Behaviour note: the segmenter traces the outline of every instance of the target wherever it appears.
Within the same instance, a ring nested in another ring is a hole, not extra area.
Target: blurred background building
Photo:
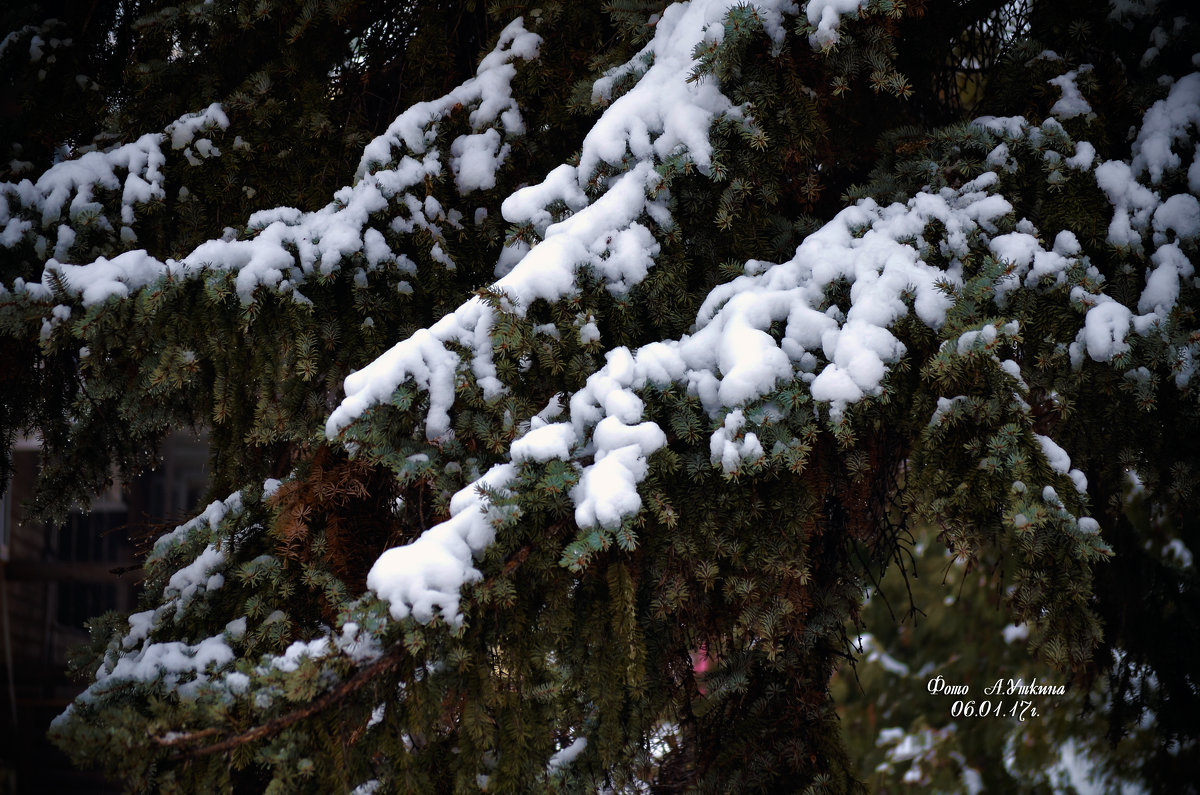
[[[60,525],[45,524],[28,517],[23,505],[32,497],[39,466],[40,445],[36,439],[21,439],[12,452],[15,476],[0,502],[0,638],[3,647],[0,703],[0,793],[88,793],[119,792],[119,788],[73,769],[65,756],[44,737],[49,724],[82,690],[86,682],[73,680],[68,673],[68,653],[87,639],[86,621],[109,610],[130,611],[135,607],[140,581],[140,551],[164,529],[186,520],[203,496],[207,481],[207,446],[204,439],[175,433],[163,445],[161,465],[130,483],[118,480],[85,511],[74,512]]]

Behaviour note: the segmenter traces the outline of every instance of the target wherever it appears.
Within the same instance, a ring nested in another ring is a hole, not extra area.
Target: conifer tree
[[[7,144],[35,130],[46,147],[0,185],[0,434],[39,433],[45,460],[37,510],[59,514],[118,472],[140,471],[170,428],[207,425],[215,478],[209,507],[152,543],[140,612],[98,617],[77,665],[92,683],[51,729],[79,764],[100,768],[135,791],[576,792],[851,792],[874,772],[970,789],[979,778],[1044,786],[1032,761],[1020,772],[916,699],[879,697],[879,725],[838,668],[856,656],[919,689],[928,666],[954,667],[936,638],[905,657],[876,607],[900,576],[927,575],[949,554],[958,580],[984,583],[962,602],[970,620],[998,606],[1005,612],[974,646],[1017,670],[1054,670],[1088,720],[1041,723],[1052,749],[1115,745],[1104,775],[1180,790],[1195,780],[1196,606],[1197,354],[1195,255],[1200,234],[1200,34],[1172,3],[841,2],[544,3],[517,16],[508,4],[215,3],[110,5],[102,19],[22,22],[0,50],[16,86],[44,59],[50,27],[77,25],[76,57],[92,59],[105,123],[49,114],[27,129],[5,117]],[[395,113],[349,167],[344,158],[377,115]],[[195,75],[194,87],[158,108],[148,98]],[[130,59],[120,70],[93,46],[112,39]],[[907,589],[915,609],[942,592]],[[403,98],[396,109],[356,81]],[[989,738],[1021,730],[997,720]]]

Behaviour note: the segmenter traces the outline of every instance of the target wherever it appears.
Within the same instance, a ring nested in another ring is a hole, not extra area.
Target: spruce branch
[[[321,697],[301,708],[275,718],[250,730],[209,745],[182,749],[171,754],[173,759],[191,759],[228,751],[236,747],[274,736],[292,725],[323,711],[352,694],[399,664],[401,658],[397,652],[385,655]],[[213,727],[195,732],[169,737],[155,737],[154,741],[161,747],[172,748],[182,746],[217,735],[221,732]]]

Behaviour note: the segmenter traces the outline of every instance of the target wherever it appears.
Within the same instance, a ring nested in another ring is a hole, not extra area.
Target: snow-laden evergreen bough
[[[166,142],[189,161],[218,156],[228,120],[217,106],[136,143],[60,164],[38,180],[0,186],[0,242],[41,278],[15,277],[0,292],[3,331],[15,337],[35,329],[41,351],[73,362],[83,376],[74,417],[49,444],[81,444],[105,419],[99,406],[168,395],[170,406],[131,436],[150,438],[179,417],[300,447],[283,481],[259,476],[156,542],[146,562],[145,610],[94,624],[93,682],[52,731],[79,759],[126,778],[133,789],[259,786],[370,791],[525,791],[710,787],[747,791],[855,786],[826,688],[872,570],[899,556],[908,521],[931,521],[962,561],[1006,566],[1012,620],[1029,622],[1031,646],[1064,670],[1085,670],[1103,631],[1093,606],[1092,567],[1107,565],[1115,466],[1149,470],[1155,452],[1139,434],[1160,409],[1195,413],[1194,259],[1200,231],[1200,73],[1176,74],[1138,118],[1131,144],[1101,143],[1093,70],[1044,50],[1018,68],[1049,77],[1040,115],[1002,116],[910,135],[849,204],[772,262],[761,232],[778,206],[798,212],[799,178],[769,159],[772,145],[804,163],[795,117],[819,119],[847,52],[880,44],[900,10],[874,3],[696,2],[668,5],[636,54],[601,73],[591,89],[592,122],[570,159],[530,175],[518,158],[543,134],[520,101],[554,31],[523,17],[508,23],[474,77],[440,99],[410,107],[366,149],[356,179],[320,211],[269,210],[176,260],[133,249],[141,213],[169,190],[160,172]],[[237,334],[266,336],[269,319],[296,329],[266,373],[284,386],[235,411],[224,394],[239,388]],[[227,332],[208,350],[187,325],[144,353],[106,338],[123,323],[148,327],[189,300],[210,308]],[[799,80],[798,61],[830,81],[796,87],[783,109],[764,107],[763,73]],[[68,265],[83,228],[121,241],[122,252]],[[136,372],[135,398],[117,394],[107,367]],[[1101,420],[1132,421],[1098,433],[1081,406]],[[692,655],[702,648],[713,670],[697,672]],[[875,81],[902,94],[903,75]],[[713,218],[741,218],[714,235]]]

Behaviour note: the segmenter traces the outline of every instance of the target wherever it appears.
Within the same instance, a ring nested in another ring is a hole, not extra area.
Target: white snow
[[[728,413],[722,426],[710,436],[710,456],[713,463],[720,465],[726,474],[736,471],[744,460],[755,461],[763,457],[764,451],[756,435],[752,432],[745,433],[743,437],[739,432],[746,422],[743,412],[739,409]]]
[[[838,42],[838,29],[842,16],[856,14],[867,5],[867,0],[810,0],[805,6],[805,13],[809,22],[816,30],[809,38],[810,44],[815,48],[830,47]]]
[[[498,122],[507,134],[524,133],[524,123],[511,92],[511,82],[516,73],[515,61],[536,59],[542,39],[525,29],[523,18],[518,16],[501,31],[496,47],[481,61],[475,76],[437,100],[415,104],[398,117],[383,134],[366,146],[358,171],[360,179],[393,161],[395,150],[406,150],[414,155],[425,155],[431,142],[436,139],[436,123],[450,115],[458,106],[474,108],[468,117],[473,132],[455,140],[451,147],[459,166],[453,170],[463,192],[494,183],[494,170],[501,162],[499,133],[493,126]],[[406,161],[413,165],[417,163],[407,154],[398,166],[401,171]]]
[[[579,166],[562,165],[550,171],[542,181],[507,196],[501,207],[506,222],[530,225],[542,239],[516,261],[508,248],[496,268],[503,275],[490,289],[507,295],[507,308],[520,313],[538,298],[554,301],[576,291],[576,274],[583,266],[600,275],[613,293],[622,293],[646,277],[659,248],[643,217],[660,224],[669,222],[665,196],[647,198],[659,180],[654,163],[682,151],[703,170],[712,158],[707,129],[717,115],[739,113],[713,81],[688,81],[696,45],[709,36],[733,4],[722,0],[671,5],[657,22],[653,39],[625,71],[641,73],[637,84],[607,107],[583,142]],[[330,416],[325,432],[333,438],[373,404],[384,402],[408,378],[429,392],[431,408],[425,426],[426,436],[436,440],[448,431],[457,356],[447,351],[448,343],[476,349],[470,365],[486,396],[504,390],[494,375],[490,349],[491,309],[475,298],[429,329],[397,344],[381,357],[345,381],[346,398]],[[393,143],[401,138],[412,151],[424,152],[425,142],[413,120],[432,111],[424,108],[399,120],[365,153],[363,163],[386,162]],[[635,162],[624,172],[609,180],[606,190],[591,203],[583,189],[603,162],[618,166],[628,154]],[[756,6],[769,32],[778,29],[780,12],[795,9],[789,2],[763,2]],[[559,200],[574,213],[555,224],[547,208]],[[727,392],[735,392],[739,377],[728,379]],[[779,375],[784,375],[783,361],[776,357]],[[639,71],[648,56],[651,66]]]
[[[19,204],[40,211],[42,227],[49,228],[64,220],[77,218],[81,213],[100,212],[103,207],[93,199],[96,187],[122,191],[122,221],[127,224],[133,221],[132,204],[164,197],[162,168],[166,160],[160,149],[163,136],[159,134],[145,134],[136,141],[105,152],[87,152],[77,159],[57,163],[41,175],[35,184],[26,179],[17,184],[7,183],[0,184],[0,194],[10,201],[16,200]],[[6,220],[10,211],[5,201],[0,220]],[[67,206],[67,214],[64,219],[63,208]]]
[[[482,477],[454,495],[450,504],[450,519],[426,531],[412,543],[384,551],[368,573],[367,586],[391,604],[390,613],[397,621],[410,616],[423,623],[431,620],[437,609],[448,623],[461,624],[463,617],[459,611],[460,590],[465,583],[477,581],[482,576],[473,564],[473,556],[478,555],[493,541],[495,530],[491,522],[501,514],[480,489],[484,488],[502,493],[517,471],[512,464],[495,465]]]
[[[473,190],[486,190],[496,187],[496,173],[507,157],[510,145],[502,144],[500,134],[494,129],[490,128],[481,133],[460,136],[452,142],[451,149],[452,154],[451,165],[459,192],[464,194]]]
[[[176,619],[181,618],[184,612],[192,601],[203,594],[221,587],[225,579],[218,569],[223,569],[226,563],[225,553],[210,544],[192,563],[173,574],[164,590],[163,599],[164,603],[175,601]]]
[[[1012,207],[986,189],[995,184],[995,175],[989,174],[959,189],[920,194],[906,204],[881,207],[869,199],[845,210],[800,245],[792,259],[780,264],[759,263],[751,272],[713,290],[702,306],[692,334],[630,350],[618,347],[606,353],[606,362],[569,401],[569,419],[551,425],[536,423],[510,447],[513,463],[592,456],[571,492],[578,526],[612,529],[642,508],[637,488],[648,472],[649,457],[668,440],[656,423],[642,421],[643,403],[635,392],[651,383],[684,385],[721,424],[709,441],[713,460],[727,473],[766,454],[739,407],[768,394],[780,382],[810,371],[817,356],[827,362],[812,382],[813,398],[826,402],[833,417],[864,395],[879,394],[889,366],[903,356],[904,348],[887,327],[909,312],[901,296],[909,294],[919,320],[935,328],[943,324],[950,299],[937,285],[953,275],[923,262],[919,237],[930,220],[942,221],[951,249],[965,254],[968,235],[987,234]],[[439,606],[448,620],[457,620],[458,586],[479,576],[470,559],[492,540],[492,530],[483,515],[487,502],[462,502],[465,511],[430,529],[412,545],[388,551],[371,572],[369,587],[391,601],[393,614],[427,620]],[[453,376],[461,358],[436,341],[441,335],[483,348],[466,355],[476,361],[490,349],[490,337],[469,329],[485,315],[483,304],[474,298],[427,332],[420,332],[347,380],[348,399],[329,420],[331,434],[343,427],[350,402],[368,394],[382,402],[400,382],[397,373],[407,372],[420,389],[428,386],[431,406],[425,433],[431,437],[448,427]],[[557,273],[553,261],[527,272],[530,257],[556,238],[548,231],[547,238],[507,276],[516,286],[542,272]],[[836,311],[820,311],[827,287],[840,278],[850,283],[850,304]],[[484,476],[505,485],[514,471],[509,463]],[[768,330],[775,321],[784,323],[783,339],[778,344]],[[584,229],[593,203],[572,217]],[[471,485],[456,497],[475,499]],[[1061,248],[1072,251],[1070,238],[1062,238]],[[462,541],[471,532],[479,543]],[[626,201],[642,201],[640,192]]]
[[[635,485],[648,474],[648,462],[644,450],[635,443],[607,451],[604,457],[584,469],[579,482],[572,490],[571,495],[576,504],[575,519],[578,527],[589,528],[597,525],[609,529],[619,527],[623,518],[637,513],[642,504]],[[658,429],[651,422],[644,425]],[[664,444],[665,436],[658,430]]]
[[[1188,189],[1194,194],[1200,194],[1200,144],[1197,144],[1193,156],[1192,164],[1189,167],[1187,174]]]
[[[1081,288],[1074,288],[1072,297],[1087,302],[1097,302],[1087,311],[1084,328],[1079,332],[1076,343],[1082,343],[1089,356],[1097,361],[1106,361],[1129,350],[1129,345],[1125,340],[1131,328],[1133,317],[1131,310],[1106,295],[1092,295],[1083,292]]]
[[[1082,141],[1076,143],[1076,149],[1075,154],[1065,160],[1065,164],[1075,169],[1082,170],[1090,170],[1093,164],[1096,154],[1095,148],[1090,142]]]
[[[218,669],[232,662],[235,656],[223,633],[193,644],[177,641],[146,644],[135,653],[123,653],[110,668],[108,660],[96,671],[96,682],[88,690],[92,694],[129,681],[144,682],[161,681],[165,687],[176,690],[184,699],[198,694],[198,686],[208,681],[207,673],[210,666]],[[181,687],[176,685],[186,677],[187,681]]]
[[[129,617],[131,632],[119,643],[111,645],[95,675],[95,680],[80,697],[85,701],[92,701],[109,690],[134,682],[158,682],[165,689],[172,690],[185,699],[196,698],[204,688],[217,687],[242,692],[250,685],[246,675],[230,671],[220,675],[234,660],[236,656],[229,642],[239,640],[245,633],[245,618],[229,622],[222,633],[194,643],[182,641],[149,642],[149,634],[164,612],[162,606],[158,610],[135,613]]]
[[[98,227],[112,231],[112,223],[103,215],[104,206],[94,198],[97,188],[120,192],[120,238],[128,243],[136,240],[134,207],[165,198],[163,167],[167,159],[161,149],[166,135],[176,142],[190,143],[196,131],[218,127],[224,129],[229,123],[221,107],[215,104],[199,113],[186,115],[168,126],[166,132],[142,135],[137,141],[104,151],[88,151],[77,158],[56,163],[33,182],[25,178],[17,183],[0,183],[0,245],[14,247],[34,226],[26,220],[17,220],[14,214],[23,208],[39,215],[42,229],[56,229],[58,236],[53,257],[64,259],[76,236],[72,225],[91,215]],[[143,252],[127,252],[133,259],[123,259],[125,255],[109,260],[102,258],[90,266],[71,266],[75,269],[66,272],[52,259],[47,265],[47,276],[57,268],[63,273],[67,289],[85,296],[85,304],[98,303],[113,295],[123,296],[157,277],[164,267]],[[210,142],[202,149],[207,156],[220,155]]]
[[[640,161],[664,159],[681,150],[705,173],[710,164],[712,150],[707,131],[717,116],[736,112],[731,102],[712,80],[688,81],[695,64],[694,53],[700,42],[722,38],[723,18],[737,3],[726,0],[696,0],[692,2],[668,5],[655,25],[655,36],[628,64],[609,73],[596,86],[594,96],[606,96],[615,76],[629,72],[642,73],[636,85],[610,105],[585,138],[577,174],[581,185],[586,182],[601,163],[619,164],[627,152]],[[795,13],[795,4],[784,0],[759,0],[753,4],[769,36],[780,38],[783,12]],[[812,0],[811,5],[824,5],[828,0]]]
[[[1190,550],[1181,539],[1174,538],[1164,545],[1162,552],[1162,556],[1166,559],[1173,561],[1182,568],[1187,569],[1192,567],[1194,558]]]
[[[254,214],[248,225],[261,231],[249,241],[230,238],[207,241],[181,260],[160,261],[144,252],[132,252],[80,266],[49,262],[43,280],[47,284],[52,273],[62,274],[67,287],[90,304],[125,295],[165,274],[184,276],[208,269],[236,270],[236,290],[245,302],[260,285],[291,293],[297,302],[307,301],[294,287],[309,276],[330,273],[346,256],[363,250],[372,268],[394,261],[378,231],[363,232],[372,213],[385,209],[391,199],[408,209],[392,220],[395,231],[428,230],[435,239],[434,256],[451,269],[455,265],[440,244],[440,223],[457,223],[457,217],[404,192],[443,171],[437,150],[427,148],[436,135],[437,123],[459,105],[474,106],[469,118],[474,131],[452,143],[451,171],[463,192],[494,186],[494,171],[504,160],[507,144],[501,145],[496,125],[506,134],[520,134],[525,128],[510,91],[515,59],[535,58],[541,38],[525,30],[519,18],[502,30],[497,49],[484,58],[474,78],[434,103],[422,103],[403,113],[382,136],[366,146],[357,184],[339,191],[330,205],[312,214],[284,208]],[[127,227],[134,222],[134,206],[165,195],[161,169],[166,159],[160,150],[165,138],[196,160],[192,147],[204,157],[220,154],[208,139],[195,140],[200,131],[229,124],[219,104],[189,115],[169,125],[165,134],[152,134],[108,152],[92,152],[49,169],[36,183],[0,184],[0,242],[14,246],[30,228],[10,222],[11,204],[39,209],[43,226],[57,225],[70,198],[69,218],[103,209],[92,199],[95,185],[123,190],[121,220]],[[392,169],[371,170],[375,164],[389,162],[396,147],[407,147]],[[411,263],[401,259],[399,266],[411,268]]]
[[[331,644],[328,637],[319,637],[310,641],[296,641],[289,645],[282,655],[271,657],[269,664],[272,668],[285,672],[292,672],[298,669],[304,659],[313,659],[327,656],[331,650]]]
[[[153,563],[161,559],[172,549],[197,530],[207,526],[209,531],[215,531],[220,523],[228,516],[239,514],[243,509],[241,493],[235,492],[222,501],[214,501],[200,514],[157,539],[147,559],[147,564]]]
[[[553,423],[534,428],[512,443],[510,450],[511,459],[515,464],[530,460],[544,462],[554,459],[569,460],[572,445],[577,441],[577,435],[573,427],[568,423]]]
[[[561,749],[551,756],[547,764],[547,772],[552,773],[568,765],[582,753],[587,744],[586,738],[580,737],[575,740],[569,745]]]
[[[1195,240],[1200,237],[1200,200],[1189,194],[1177,194],[1168,198],[1155,210],[1152,222],[1154,233],[1153,239],[1156,245],[1161,246],[1170,239],[1166,233],[1170,232],[1177,239]]]
[[[1171,88],[1167,98],[1157,101],[1146,113],[1133,147],[1132,173],[1137,176],[1149,175],[1152,185],[1161,184],[1164,171],[1181,166],[1180,156],[1173,148],[1178,143],[1192,144],[1196,130],[1200,127],[1200,73],[1192,73],[1178,80]]]
[[[1080,254],[1081,248],[1075,235],[1065,229],[1057,235],[1051,250],[1045,250],[1035,236],[1021,232],[1013,232],[993,238],[988,246],[997,260],[1010,264],[1010,271],[996,287],[997,300],[1001,307],[1006,305],[1008,294],[1019,287],[1033,288],[1040,286],[1051,287],[1066,284],[1066,272]]]
[[[942,287],[961,284],[963,263],[976,239],[1010,270],[995,292],[1000,306],[1018,287],[1055,289],[1083,255],[1078,238],[1062,230],[1048,250],[1027,220],[1011,226],[1012,205],[996,192],[1000,175],[988,172],[957,189],[927,190],[887,207],[866,199],[840,212],[780,263],[748,262],[743,275],[710,291],[687,335],[630,349],[618,346],[567,402],[556,398],[510,446],[509,457],[453,496],[449,519],[381,555],[368,574],[367,586],[389,604],[393,618],[461,624],[460,588],[482,576],[474,564],[514,509],[495,505],[481,489],[504,494],[522,466],[556,460],[572,462],[580,477],[570,494],[578,527],[615,529],[642,509],[639,487],[668,435],[645,415],[640,389],[677,384],[696,397],[710,418],[709,460],[728,476],[766,456],[748,409],[783,383],[802,379],[824,415],[835,423],[857,401],[882,394],[890,370],[907,352],[891,329],[908,314],[935,331],[943,326],[952,299]],[[252,215],[253,239],[211,239],[177,262],[134,251],[82,265],[62,263],[73,242],[70,220],[96,210],[95,185],[122,191],[122,223],[133,231],[134,206],[163,197],[163,142],[196,158],[219,154],[203,131],[229,123],[217,105],[125,146],[58,164],[37,180],[0,185],[0,244],[14,246],[36,229],[12,210],[36,208],[44,229],[62,228],[40,285],[14,281],[13,289],[45,295],[55,274],[87,305],[122,297],[166,274],[188,275],[211,269],[235,271],[238,295],[246,302],[260,286],[293,294],[308,277],[331,273],[347,256],[361,252],[369,267],[417,271],[368,221],[386,209],[393,233],[428,232],[434,239],[430,254],[447,269],[456,267],[440,225],[460,226],[464,216],[416,188],[449,173],[459,194],[491,190],[511,151],[506,139],[526,131],[511,89],[518,61],[536,58],[542,41],[517,19],[506,27],[473,78],[441,98],[411,107],[365,148],[355,181],[316,213],[281,207]],[[671,224],[670,200],[657,169],[667,158],[684,157],[704,173],[712,163],[709,128],[719,116],[744,117],[714,79],[689,81],[698,48],[720,39],[732,0],[696,0],[666,7],[645,49],[595,83],[593,97],[608,104],[582,142],[578,165],[561,165],[502,200],[504,221],[528,228],[530,241],[506,245],[496,261],[491,289],[503,311],[522,314],[537,300],[555,301],[576,294],[580,272],[594,273],[618,297],[646,278],[660,253],[653,229]],[[1103,162],[1092,172],[1114,210],[1108,241],[1137,249],[1153,234],[1153,265],[1135,312],[1110,296],[1075,286],[1070,299],[1086,314],[1071,357],[1107,361],[1130,349],[1126,338],[1172,308],[1194,270],[1178,242],[1200,237],[1200,202],[1187,194],[1162,198],[1140,180],[1159,186],[1200,123],[1200,73],[1180,79],[1147,113],[1134,143],[1133,163]],[[327,419],[326,435],[335,440],[363,413],[408,383],[429,398],[423,433],[434,442],[450,435],[456,385],[468,368],[487,399],[505,393],[491,356],[495,308],[478,295],[396,345],[345,381],[345,398]],[[133,615],[123,645],[128,653],[106,673],[139,679],[161,668],[203,677],[206,666],[228,663],[234,630],[196,644],[149,644],[154,629],[224,583],[225,552],[211,543],[169,579],[161,609]],[[987,156],[994,169],[1010,169],[1015,138],[1066,134],[1052,117],[1037,128],[1021,117],[984,117],[974,123],[1007,138]],[[862,11],[864,0],[808,0],[802,12],[814,28],[813,46],[833,47],[842,18]],[[270,665],[288,671],[307,655],[374,653],[348,624],[340,636],[295,643]],[[150,562],[242,507],[237,493],[156,542]],[[1051,113],[1062,120],[1092,113],[1076,84],[1084,66],[1049,81],[1062,92]],[[952,342],[960,355],[992,348],[1007,328],[986,322]],[[1085,491],[1087,480],[1053,439],[1036,437],[1051,468]],[[802,13],[791,1],[762,0],[754,5],[774,41],[782,36],[782,14]],[[440,125],[465,108],[470,130],[450,142],[448,163],[435,145]],[[1092,170],[1097,149],[1081,140],[1071,154],[1048,152],[1071,169]],[[594,317],[578,322],[581,343],[601,340]],[[827,307],[828,289],[844,282],[849,300]],[[937,423],[961,400],[941,398],[930,422]],[[615,80],[629,74],[636,82],[614,99]],[[1006,359],[1000,366],[1022,386],[1018,363]],[[1186,176],[1193,191],[1200,183],[1200,168],[1194,163]],[[923,238],[934,220],[944,232],[938,241]],[[927,264],[931,251],[950,262],[948,268]],[[1077,523],[1082,534],[1099,528],[1086,516]],[[1062,505],[1049,485],[1042,498]],[[880,658],[896,674],[904,665]]]
[[[1174,306],[1179,297],[1182,279],[1190,279],[1194,274],[1194,265],[1174,242],[1159,247],[1151,256],[1151,261],[1154,266],[1147,274],[1145,287],[1138,301],[1138,312],[1145,314],[1155,314],[1164,318]]]
[[[67,288],[79,296],[84,306],[99,304],[112,297],[125,298],[132,291],[153,283],[161,274],[161,263],[143,250],[126,251],[111,259],[102,256],[93,262],[85,265],[62,264],[52,258],[46,262],[44,282],[48,280],[50,274],[58,274]]]
[[[155,630],[182,619],[188,608],[204,595],[225,585],[223,571],[227,563],[225,552],[210,543],[189,562],[170,575],[157,608],[134,613],[128,617],[129,631],[119,640],[111,643],[95,676],[95,680],[82,697],[86,701],[93,700],[108,690],[132,682],[160,682],[164,688],[176,690],[182,698],[195,698],[204,687],[244,688],[247,683],[232,672],[218,682],[209,675],[233,663],[235,654],[228,642],[240,640],[246,632],[246,618],[229,621],[222,633],[193,643],[182,640],[154,642],[149,639]],[[223,501],[212,502],[203,513],[159,538],[147,559],[147,565],[153,565],[185,542],[215,537],[218,524],[227,516],[242,511],[241,494],[236,492]]]
[[[1078,70],[1072,70],[1047,81],[1052,85],[1059,87],[1062,93],[1061,97],[1050,109],[1051,114],[1058,119],[1068,119],[1083,115],[1090,120],[1095,117],[1090,105],[1082,95],[1076,83],[1076,79],[1080,73],[1092,70],[1092,65],[1082,65]]]
[[[1003,639],[1006,644],[1027,640],[1029,633],[1029,625],[1023,622],[1019,624],[1008,624],[1002,630]]]
[[[889,673],[902,677],[910,676],[909,666],[898,660],[887,652],[877,640],[869,632],[858,635],[853,645],[861,651],[867,663],[877,662]],[[881,743],[883,738],[881,734]]]
[[[1095,168],[1096,181],[1114,206],[1114,215],[1109,227],[1108,239],[1112,244],[1140,247],[1140,231],[1145,230],[1152,214],[1159,202],[1157,194],[1136,181],[1134,171],[1129,164],[1122,161],[1107,161]]]
[[[198,133],[215,127],[224,130],[228,129],[230,123],[220,103],[213,103],[202,111],[186,115],[169,125],[166,129],[166,133],[170,138],[172,149],[181,149],[193,143]],[[211,143],[208,139],[200,139],[209,143],[201,147],[197,141],[197,148],[203,156],[208,157]]]
[[[1007,137],[1014,138],[1022,137],[1029,124],[1024,117],[1016,116],[1008,117],[982,116],[972,120],[974,125],[980,126]]]
[[[585,345],[590,343],[599,341],[601,337],[599,328],[589,314],[588,321],[579,327],[579,334],[580,342]]]

